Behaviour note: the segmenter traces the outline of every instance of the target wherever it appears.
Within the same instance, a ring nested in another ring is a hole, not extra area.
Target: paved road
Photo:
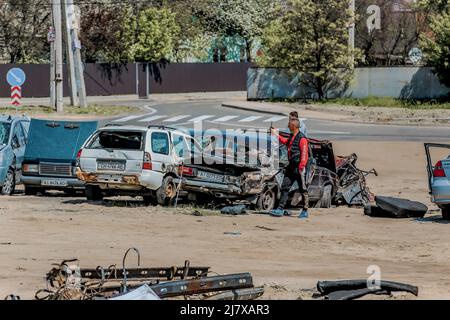
[[[233,128],[256,129],[268,130],[271,123],[276,127],[286,128],[287,117],[227,108],[221,106],[222,101],[194,101],[163,103],[141,100],[137,101],[119,102],[125,104],[144,107],[143,111],[138,113],[120,117],[109,122],[125,125],[136,125],[140,126],[159,125],[187,127],[192,128],[196,122],[201,122],[204,129],[216,128],[221,130]],[[337,140],[389,141],[446,142],[450,142],[450,127],[425,127],[365,124],[309,119],[304,119],[308,129],[309,136],[320,139]]]

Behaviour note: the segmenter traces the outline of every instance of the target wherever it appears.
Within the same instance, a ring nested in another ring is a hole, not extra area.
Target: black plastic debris
[[[384,294],[389,295],[393,292],[407,292],[418,296],[418,287],[403,283],[388,281],[381,281],[378,287],[372,288],[368,286],[367,279],[359,279],[357,280],[324,281],[319,281],[317,284],[317,289],[326,300],[351,300],[359,298],[369,294]]]
[[[377,196],[375,199],[376,204],[379,209],[372,207],[370,208],[371,212],[367,215],[374,216],[379,216],[395,218],[423,218],[428,211],[428,207],[424,204],[416,201],[412,201],[405,199],[391,197]]]

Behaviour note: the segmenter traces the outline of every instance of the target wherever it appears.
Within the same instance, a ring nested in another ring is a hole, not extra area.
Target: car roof
[[[121,125],[111,124],[99,128],[98,130],[104,130],[125,131],[139,131],[146,132],[146,131],[155,129],[165,131],[175,132],[180,133],[185,135],[189,135],[189,134],[177,128],[174,128],[162,126],[151,126],[145,127],[147,126],[127,125]]]

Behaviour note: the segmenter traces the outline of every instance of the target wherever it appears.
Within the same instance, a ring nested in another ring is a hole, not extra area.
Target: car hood
[[[63,160],[68,161],[75,160],[77,152],[90,135],[97,129],[98,125],[97,121],[84,122],[43,120],[33,119],[30,125],[27,147],[25,153],[25,159]]]

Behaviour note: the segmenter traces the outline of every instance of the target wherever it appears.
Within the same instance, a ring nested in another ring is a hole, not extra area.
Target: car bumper
[[[26,185],[31,186],[40,187],[50,189],[56,189],[75,188],[84,189],[85,186],[84,182],[72,177],[66,177],[68,178],[60,177],[52,177],[32,176],[21,176],[21,182]],[[43,185],[41,181],[49,180],[61,183],[67,182],[67,186],[59,185]]]
[[[242,190],[236,186],[225,184],[211,182],[199,181],[183,178],[184,179],[175,179],[175,183],[179,184],[181,180],[181,188],[185,190],[198,192],[203,193],[223,192],[233,194],[241,194]]]
[[[144,188],[151,190],[156,190],[161,187],[164,175],[160,172],[150,170],[146,170],[138,174],[124,174],[120,175],[114,174],[102,174],[85,172],[78,168],[76,173],[79,180],[89,184],[97,185],[104,189],[110,189],[138,190]]]

